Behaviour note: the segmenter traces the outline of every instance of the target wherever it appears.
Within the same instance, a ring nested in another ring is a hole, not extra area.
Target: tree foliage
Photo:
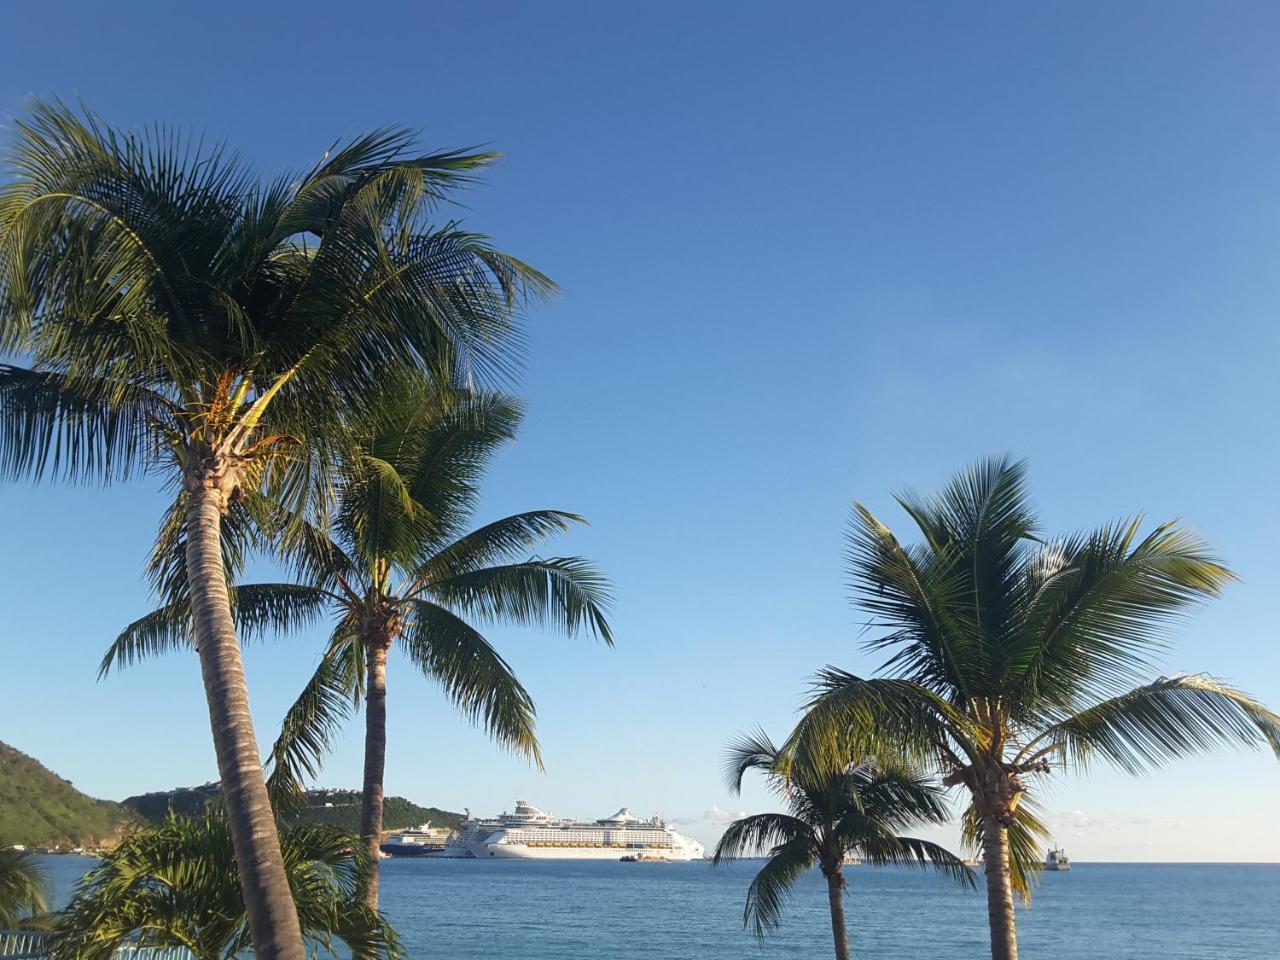
[[[212,808],[195,817],[171,813],[160,823],[132,832],[81,880],[69,905],[53,917],[55,957],[64,960],[108,960],[123,946],[178,946],[188,948],[198,960],[228,960],[251,946],[242,893],[227,823],[220,812]],[[379,914],[367,910],[359,894],[360,878],[368,866],[355,836],[327,825],[305,824],[282,831],[281,840],[288,879],[305,937],[331,954],[338,942],[363,956],[395,958],[400,947],[391,928]]]

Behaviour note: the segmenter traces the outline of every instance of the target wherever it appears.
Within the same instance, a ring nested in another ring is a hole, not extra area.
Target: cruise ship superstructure
[[[702,844],[675,831],[657,816],[642,821],[623,808],[610,817],[594,821],[558,819],[524,801],[518,801],[514,811],[487,821],[469,816],[462,822],[460,832],[435,856],[479,858],[620,860],[624,857],[651,859],[686,860],[702,859],[704,852]]]
[[[387,856],[406,857],[423,857],[441,854],[453,834],[450,830],[442,828],[434,828],[427,822],[418,827],[408,829],[395,833],[380,845],[381,852]]]

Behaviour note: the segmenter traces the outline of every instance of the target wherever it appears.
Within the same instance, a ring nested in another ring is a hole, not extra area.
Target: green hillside
[[[134,820],[133,815],[118,804],[90,797],[75,789],[70,782],[57,775],[32,758],[0,741],[0,844],[24,844],[29,847],[92,846],[113,838],[121,826]]]
[[[186,814],[198,812],[219,796],[217,783],[145,794],[124,799],[123,805],[153,823],[163,818],[169,809]],[[308,802],[298,816],[302,821],[328,823],[354,833],[359,831],[360,809],[360,795],[357,790],[308,790]],[[461,814],[432,807],[419,806],[402,797],[387,797],[384,804],[384,829],[397,830],[431,821],[433,826],[456,829],[462,818]]]
[[[358,832],[360,816],[360,792],[346,790],[314,790],[308,792],[308,805],[301,814],[303,820],[332,824],[353,832]],[[402,797],[395,796],[384,799],[384,830],[397,830],[420,825],[429,821],[435,827],[457,829],[464,815],[436,808],[419,806]]]
[[[163,820],[170,809],[181,815],[191,815],[201,813],[210,801],[220,799],[220,791],[216,781],[201,786],[148,793],[127,798],[122,801],[122,805],[146,820],[154,823]]]

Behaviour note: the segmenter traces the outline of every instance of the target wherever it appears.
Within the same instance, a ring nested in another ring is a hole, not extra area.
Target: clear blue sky
[[[1026,456],[1048,528],[1070,530],[1134,511],[1192,522],[1238,570],[1243,582],[1181,629],[1168,668],[1214,671],[1280,706],[1280,649],[1274,615],[1280,569],[1276,431],[1280,226],[1280,7],[1267,3],[885,4],[328,4],[103,4],[54,2],[9,8],[0,42],[0,112],[11,118],[30,96],[80,97],[117,125],[171,120],[236,143],[265,175],[310,164],[333,140],[391,121],[420,127],[429,147],[493,144],[507,158],[470,198],[466,221],[559,280],[565,294],[532,317],[527,429],[494,469],[483,516],[548,505],[583,512],[593,525],[560,546],[596,558],[617,581],[617,650],[509,629],[493,634],[537,698],[548,774],[533,773],[455,719],[431,685],[392,663],[388,789],[424,803],[496,813],[520,796],[564,815],[603,816],[622,804],[678,820],[704,840],[717,835],[716,810],[760,809],[761,794],[727,797],[718,775],[723,744],[737,730],[758,724],[785,734],[811,671],[828,662],[867,672],[839,558],[850,499],[862,499],[900,528],[888,494],[906,484],[934,487],[965,462],[999,450]],[[113,491],[0,487],[5,549],[0,554],[0,735],[94,794],[111,798],[215,777],[196,661],[178,656],[97,684],[94,665],[119,626],[149,608],[141,570],[163,497],[145,484]],[[1258,753],[1185,762],[1143,781],[1108,773],[1060,781],[1048,798],[1059,838],[1078,859],[1280,859],[1280,765]],[[313,664],[320,638],[311,635],[253,651],[248,660],[255,713],[265,739]],[[326,771],[323,784],[358,786],[360,736],[353,730]]]

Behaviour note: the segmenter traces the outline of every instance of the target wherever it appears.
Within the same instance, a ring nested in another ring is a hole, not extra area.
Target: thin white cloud
[[[749,816],[746,810],[741,810],[736,812],[726,811],[715,804],[704,813],[703,819],[721,823],[726,823]]]

